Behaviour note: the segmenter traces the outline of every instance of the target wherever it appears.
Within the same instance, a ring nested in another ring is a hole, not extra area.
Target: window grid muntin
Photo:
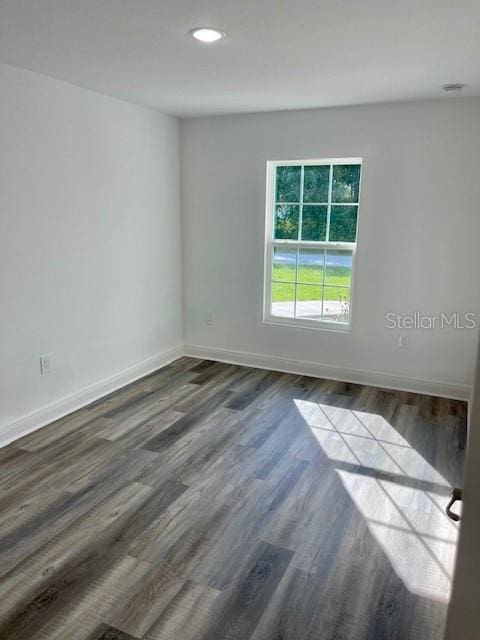
[[[287,164],[278,163],[274,165],[275,172],[274,199],[274,217],[277,207],[282,206],[295,206],[299,207],[297,241],[301,242],[303,229],[303,206],[327,206],[327,219],[325,235],[325,242],[329,242],[331,213],[332,207],[356,207],[357,211],[356,232],[358,225],[358,215],[359,199],[355,202],[337,202],[332,200],[333,186],[333,175],[335,166],[358,165],[361,167],[361,162],[356,161],[346,162],[329,162],[324,163],[320,162],[314,163],[312,160],[310,164],[306,163],[298,164],[291,163]],[[305,166],[329,166],[328,202],[304,202],[304,180]],[[299,201],[277,201],[276,169],[282,166],[300,166],[300,197]],[[276,241],[275,234],[275,218],[273,228],[273,240]],[[292,238],[291,242],[296,242]]]
[[[276,202],[275,204],[275,208],[279,206],[298,206],[304,203],[298,202]],[[327,203],[306,203],[304,204],[315,206],[315,205],[320,206],[327,206]]]
[[[329,322],[335,324],[348,325],[350,320],[350,310],[349,313],[349,319],[346,323],[338,320],[329,320],[324,316],[325,306],[325,302],[330,302],[325,300],[325,289],[336,289],[345,290],[349,292],[348,299],[350,305],[354,263],[354,250],[350,247],[344,250],[351,254],[350,283],[347,285],[333,284],[327,281],[327,263],[328,251],[339,251],[339,249],[318,249],[322,254],[322,282],[308,282],[299,280],[299,273],[300,251],[303,247],[301,246],[302,242],[298,241],[298,245],[295,254],[295,281],[291,281],[275,279],[272,271],[270,290],[272,290],[274,284],[283,284],[294,288],[293,311],[293,316],[273,316],[283,318],[287,317],[293,320],[298,319],[307,320],[311,322]],[[321,313],[319,319],[310,318],[306,318],[297,314],[298,290],[298,286],[316,287],[321,290]],[[272,264],[273,266],[274,255],[272,253]],[[296,244],[297,241],[289,241]],[[270,301],[271,306],[273,301]]]
[[[265,276],[269,286],[265,290],[267,294],[264,299],[264,321],[276,324],[281,324],[311,328],[320,328],[326,324],[330,330],[344,331],[349,329],[352,319],[352,309],[353,289],[358,228],[358,221],[362,176],[362,158],[336,158],[335,159],[282,161],[271,161],[267,162],[268,190],[272,197],[267,198],[267,242],[265,258]],[[341,207],[356,207],[355,241],[328,241],[301,240],[302,228],[299,211],[297,240],[291,239],[275,239],[275,214],[277,205],[286,205],[302,207],[305,203],[311,206],[328,206],[330,215],[332,206]],[[304,176],[300,191],[300,201],[288,202],[277,201],[276,185],[277,168],[283,166],[300,166],[302,175],[306,166],[329,166],[329,202],[304,202]],[[274,315],[272,309],[272,286],[274,282],[292,285],[292,283],[273,279],[273,265],[274,251],[276,247],[283,248],[297,249],[295,285],[295,312],[293,317],[279,316]],[[334,166],[355,165],[360,166],[358,185],[358,197],[355,202],[333,202],[332,198]],[[297,284],[309,284],[322,287],[322,318],[317,320],[296,316],[297,290]],[[298,282],[299,252],[302,249],[313,249],[324,250],[323,257],[323,284]],[[348,251],[351,255],[350,279],[348,285],[327,284],[326,280],[327,260],[327,250],[334,251]],[[325,288],[332,288],[349,290],[349,307],[348,318],[346,322],[324,318],[325,304]]]

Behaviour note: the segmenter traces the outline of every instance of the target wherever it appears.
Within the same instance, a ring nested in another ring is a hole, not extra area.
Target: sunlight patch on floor
[[[346,409],[303,400],[295,400],[295,405],[310,429],[313,436],[333,464],[337,463],[337,473],[353,501],[366,520],[369,530],[382,547],[396,572],[410,591],[428,598],[448,602],[455,559],[458,525],[446,516],[444,509],[448,500],[449,483],[405,438],[380,415]],[[391,481],[377,476],[382,474],[391,474]]]

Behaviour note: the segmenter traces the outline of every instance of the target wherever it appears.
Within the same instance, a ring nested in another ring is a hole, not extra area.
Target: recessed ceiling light
[[[191,30],[190,33],[194,38],[202,42],[207,43],[211,43],[219,40],[225,37],[226,34],[222,31],[218,29],[212,28],[202,27],[198,27]]]
[[[450,93],[457,93],[461,92],[466,85],[462,83],[449,83],[451,84],[446,84],[442,87],[445,92]]]

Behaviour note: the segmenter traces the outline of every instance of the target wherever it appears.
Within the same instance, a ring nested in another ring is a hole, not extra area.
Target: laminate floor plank
[[[89,637],[88,640],[137,640],[132,636],[106,624],[102,624],[98,627],[97,627]]]
[[[83,602],[85,594],[99,583],[104,585],[103,596],[108,598],[110,580],[105,579],[113,569],[124,561],[129,543],[162,511],[186,489],[183,485],[166,484],[157,493],[138,484],[139,489],[130,504],[122,505],[121,509],[122,513],[118,516],[119,507],[114,511],[115,519],[105,527],[96,529],[96,537],[92,538],[86,537],[82,526],[76,526],[65,533],[57,543],[57,548],[63,551],[70,536],[78,540],[79,534],[83,533],[82,542],[74,545],[74,552],[64,558],[63,565],[50,573],[39,591],[29,596],[13,617],[0,626],[0,637],[23,638],[30,638],[43,627],[48,626],[50,619],[56,615],[62,616],[69,602],[78,597],[79,603]],[[99,593],[90,601],[98,607]],[[31,571],[27,561],[24,571]],[[53,544],[51,552],[55,553],[56,549]]]
[[[256,547],[253,554],[247,554],[248,560],[245,564],[244,575],[240,576],[232,586],[221,594],[215,603],[210,621],[201,637],[205,640],[220,640],[226,638],[233,640],[239,640],[250,637],[269,603],[293,555],[291,551],[260,542]]]
[[[387,640],[437,640],[442,637],[453,572],[458,526],[444,515],[452,485],[461,487],[466,443],[466,404],[457,401],[184,357],[0,450],[0,638],[12,640]]]
[[[11,637],[8,634],[21,636],[22,631],[26,631],[33,619],[47,609],[49,603],[55,604],[55,597],[46,597],[53,594],[52,585],[68,578],[69,570],[74,562],[81,568],[81,560],[85,555],[85,550],[94,547],[98,532],[106,529],[110,532],[116,527],[121,530],[122,519],[129,510],[140,501],[151,495],[152,490],[139,484],[131,484],[109,496],[98,505],[90,510],[80,522],[75,521],[63,532],[47,540],[40,548],[33,550],[17,565],[0,579],[1,608],[0,625],[0,637]]]
[[[142,638],[145,634],[158,619],[183,587],[185,583],[162,566],[143,563],[147,569],[130,587],[117,597],[111,611],[103,616],[106,621],[138,638]],[[142,567],[142,563],[137,560],[136,565]]]
[[[211,396],[201,401],[196,408],[191,410],[171,425],[166,429],[162,431],[144,444],[143,448],[153,451],[164,451],[170,447],[175,446],[178,440],[183,437],[188,436],[190,432],[197,429],[199,424],[206,419],[208,420],[212,412],[229,401],[232,392],[221,390]]]
[[[178,593],[156,621],[144,635],[144,640],[199,640],[203,635],[210,622],[213,610],[220,592],[210,588],[191,582],[187,582]]]

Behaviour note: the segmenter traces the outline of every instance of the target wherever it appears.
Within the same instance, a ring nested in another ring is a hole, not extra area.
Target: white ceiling
[[[442,96],[441,84],[455,82],[468,83],[464,95],[480,95],[480,0],[96,0],[0,0],[0,61],[40,72],[75,84],[181,116],[291,109],[434,97]],[[212,45],[202,45],[188,35],[189,29],[199,25],[217,26],[227,32],[227,38]]]

